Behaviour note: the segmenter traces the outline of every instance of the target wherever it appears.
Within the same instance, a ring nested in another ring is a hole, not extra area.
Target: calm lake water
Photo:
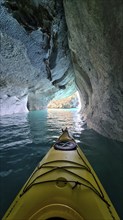
[[[75,110],[50,110],[46,111],[37,111],[31,112],[27,114],[21,114],[1,117],[1,128],[0,133],[1,137],[0,154],[0,200],[0,220],[3,215],[16,195],[38,163],[48,150],[53,142],[55,142],[61,133],[61,129],[67,127],[75,139],[79,144],[89,161],[95,170],[117,211],[122,220],[123,218],[123,143],[114,141],[103,137],[92,130],[83,128],[83,123],[80,114]]]

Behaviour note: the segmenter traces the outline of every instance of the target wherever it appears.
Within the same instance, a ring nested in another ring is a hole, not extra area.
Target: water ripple
[[[81,116],[76,110],[50,110],[46,111],[35,111],[28,114],[20,114],[8,116],[3,116],[0,120],[1,126],[0,139],[1,143],[0,148],[0,175],[1,193],[2,203],[0,203],[1,208],[0,219],[12,201],[14,197],[19,190],[30,175],[36,166],[49,149],[51,145],[55,142],[61,133],[61,129],[65,129],[67,127],[72,135],[74,136],[75,140],[79,143],[85,154],[88,158],[99,176],[105,187],[112,199],[118,211],[122,214],[122,186],[123,184],[121,180],[122,178],[122,172],[120,167],[123,167],[123,159],[122,161],[123,149],[120,143],[109,140],[95,133],[90,130],[84,130],[83,126],[84,122],[82,121]],[[114,173],[117,174],[117,178],[115,178]]]
[[[0,177],[5,177],[11,174],[9,173],[12,173],[12,169],[11,169],[7,171],[0,172]]]

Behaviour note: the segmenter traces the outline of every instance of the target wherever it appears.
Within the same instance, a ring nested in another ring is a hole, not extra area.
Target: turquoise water
[[[88,159],[95,170],[122,220],[123,218],[123,208],[122,210],[123,193],[123,143],[114,141],[103,137],[92,130],[84,129],[80,114],[75,110],[57,110],[39,111],[31,112],[28,114],[21,114],[1,117],[1,128],[0,163],[1,167],[0,174],[0,218],[2,217],[8,207],[35,167],[51,146],[56,140],[61,133],[61,128],[68,127],[75,139],[79,144]]]

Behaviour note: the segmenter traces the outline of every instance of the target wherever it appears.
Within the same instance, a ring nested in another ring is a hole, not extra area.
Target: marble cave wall
[[[57,1],[53,0],[50,1],[46,0],[39,1],[35,0],[21,0],[23,1],[0,0],[1,7],[0,16],[1,35],[0,72],[0,100],[1,104],[0,113],[2,115],[23,112],[30,110],[37,110],[46,108],[49,101],[54,98],[55,99],[66,97],[72,94],[76,91],[73,68],[68,44],[67,31],[62,1],[61,0]]]
[[[64,0],[65,15],[68,28],[68,33],[69,45],[71,52],[72,60],[74,68],[76,83],[80,91],[81,95],[81,99],[83,108],[82,111],[87,119],[88,125],[95,130],[108,137],[114,138],[118,140],[123,140],[123,1],[121,0],[102,1],[96,0],[76,0],[78,1],[70,0]]]
[[[0,18],[1,32],[1,52],[0,57],[1,61],[0,86],[1,115],[9,114],[31,110],[36,110],[45,108],[51,99],[57,99],[66,97],[74,93],[77,87],[80,93],[82,106],[81,113],[84,118],[87,119],[88,126],[108,137],[123,141],[123,39],[123,4],[122,0],[111,0],[107,1],[91,0],[58,0],[40,0],[20,1],[0,0],[1,8]]]

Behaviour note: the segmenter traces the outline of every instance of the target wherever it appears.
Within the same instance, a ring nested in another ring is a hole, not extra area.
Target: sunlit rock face
[[[57,100],[51,100],[48,105],[48,108],[51,109],[68,109],[75,108],[79,108],[80,102],[79,104],[78,92],[77,92],[72,95],[66,98]]]
[[[74,66],[75,74],[76,78],[76,82],[81,93],[81,99],[83,108],[82,110],[87,118],[88,125],[105,136],[117,139],[123,141],[123,41],[123,24],[122,20],[123,4],[122,0],[102,1],[95,0],[95,1],[90,0],[88,1],[76,0],[78,1],[70,0],[64,0],[64,6],[67,25],[68,26],[69,46],[71,51],[72,59]]]
[[[1,69],[0,78],[0,105],[1,103],[0,115],[24,112],[30,110],[34,110],[46,108],[49,101],[53,98],[68,96],[74,93],[76,90],[74,79],[73,69],[71,61],[67,38],[67,30],[63,8],[62,1],[51,1],[45,0],[40,1],[36,0],[32,1],[19,1],[13,0],[4,1],[0,0],[1,7],[0,12],[1,38],[0,71]]]
[[[87,119],[88,125],[95,130],[108,137],[123,141],[123,61],[123,26],[122,17],[123,5],[122,0],[113,1],[83,0],[49,0],[23,0],[19,1],[15,0],[0,0],[1,7],[0,16],[1,36],[0,73],[0,102],[1,106],[0,115],[25,112],[29,110],[37,110],[45,108],[51,99],[58,99],[64,98],[74,93],[76,89],[74,79],[75,78],[76,84],[80,92],[82,111],[82,115]],[[62,1],[64,5],[64,11],[63,8]]]

